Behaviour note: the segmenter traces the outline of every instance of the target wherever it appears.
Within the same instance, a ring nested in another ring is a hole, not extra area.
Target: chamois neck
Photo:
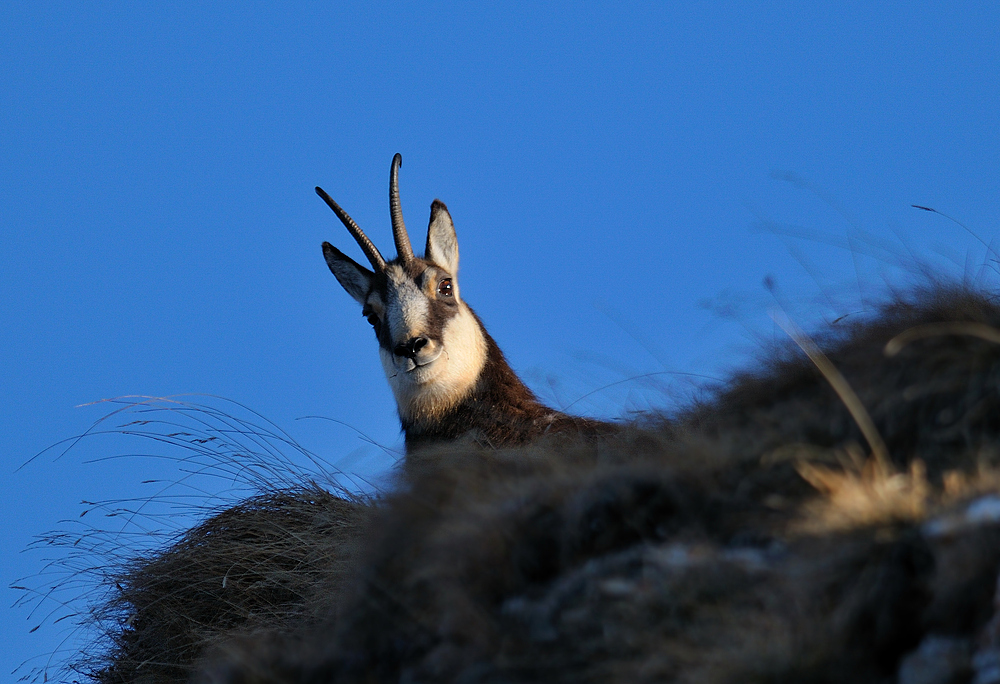
[[[544,405],[521,380],[507,362],[499,347],[473,312],[485,349],[485,356],[480,373],[467,392],[442,411],[420,417],[399,411],[408,455],[435,444],[467,439],[481,446],[492,448],[508,447],[526,444],[547,434],[564,433],[593,437],[611,434],[619,430],[616,424],[566,414]]]
[[[479,376],[466,395],[441,414],[425,420],[411,420],[401,414],[401,422],[406,438],[407,450],[437,442],[450,441],[463,437],[470,437],[483,445],[496,447],[523,443],[544,432],[547,425],[562,414],[542,404],[511,368],[495,341],[486,331],[477,317],[486,347],[485,361]]]

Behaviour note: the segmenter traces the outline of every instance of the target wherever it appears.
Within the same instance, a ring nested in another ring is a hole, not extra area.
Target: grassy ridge
[[[305,484],[255,496],[202,522],[169,547],[112,570],[111,597],[104,603],[110,648],[77,665],[98,682],[398,681],[832,681],[962,681],[1000,661],[993,606],[1000,552],[1000,345],[968,332],[1000,329],[1000,307],[991,294],[954,287],[931,287],[899,297],[872,316],[818,332],[814,342],[856,395],[884,445],[874,452],[856,417],[810,358],[791,344],[773,350],[765,361],[674,416],[650,416],[599,442],[560,436],[517,450],[485,451],[472,444],[454,443],[407,463],[399,489],[374,502],[346,499]],[[896,335],[930,324],[945,324],[915,335],[890,358],[884,348]],[[913,680],[926,663],[946,668],[938,680]]]

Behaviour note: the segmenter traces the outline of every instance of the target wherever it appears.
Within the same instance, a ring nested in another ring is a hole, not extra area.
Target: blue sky
[[[988,243],[1000,218],[1000,7],[994,3],[511,3],[474,7],[467,3],[13,3],[0,21],[0,317],[4,587],[64,551],[20,553],[39,532],[72,526],[91,501],[145,497],[184,475],[175,459],[105,458],[138,451],[166,456],[167,446],[136,445],[122,435],[84,440],[63,456],[54,450],[15,470],[48,445],[83,432],[111,407],[78,405],[124,395],[214,394],[241,403],[286,429],[309,450],[363,481],[377,482],[391,467],[392,457],[357,434],[392,449],[401,443],[393,406],[367,324],[324,265],[319,244],[327,239],[361,260],[360,251],[312,189],[321,184],[388,253],[387,176],[392,153],[402,152],[401,194],[413,241],[422,243],[430,201],[438,196],[451,208],[461,244],[461,288],[517,369],[547,402],[593,415],[612,416],[682,404],[702,381],[745,363],[775,332],[767,312],[776,302],[760,283],[771,275],[781,304],[806,325],[865,310],[886,285],[905,282],[916,260],[952,277],[977,277],[987,249],[961,226],[909,205],[929,205],[960,220]],[[0,625],[4,671],[60,645],[68,624],[41,619],[58,605],[44,602],[38,610],[6,609]],[[7,605],[20,593],[4,589]]]

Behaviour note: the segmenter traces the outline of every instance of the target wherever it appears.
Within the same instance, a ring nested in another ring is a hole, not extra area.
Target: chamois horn
[[[402,162],[401,154],[396,153],[393,158],[390,173],[390,207],[392,226],[395,244],[398,256],[402,258],[404,262],[412,260],[414,255],[404,222],[401,209],[398,186],[398,171]]]
[[[383,270],[386,262],[378,250],[352,218],[321,188],[317,186],[314,191],[322,198],[338,217],[358,243],[376,272]]]

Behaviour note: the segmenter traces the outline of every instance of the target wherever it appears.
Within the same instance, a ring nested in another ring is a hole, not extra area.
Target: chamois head
[[[486,338],[477,318],[462,300],[457,276],[459,252],[453,221],[444,203],[436,200],[432,203],[425,252],[422,258],[414,254],[403,220],[398,191],[398,170],[401,165],[401,154],[395,154],[390,171],[390,212],[397,256],[388,262],[361,229],[328,194],[317,186],[316,193],[327,203],[358,243],[371,265],[372,271],[359,264],[326,241],[322,246],[327,264],[347,293],[362,306],[362,314],[375,331],[383,367],[396,399],[403,425],[432,421],[467,396],[481,373],[487,354]]]

